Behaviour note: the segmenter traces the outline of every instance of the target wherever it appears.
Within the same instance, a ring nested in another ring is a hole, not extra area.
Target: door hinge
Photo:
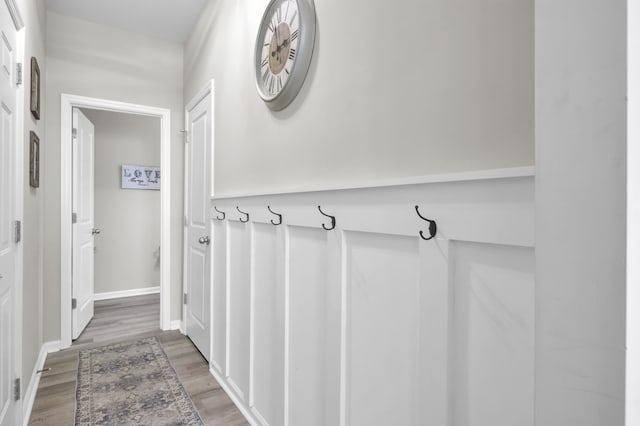
[[[20,378],[16,378],[14,382],[14,401],[19,401],[21,398],[21,380]]]
[[[21,240],[21,221],[15,221],[14,224],[14,241],[16,244],[20,242]]]
[[[19,86],[23,83],[23,64],[21,63],[16,63],[16,85]]]
[[[78,131],[77,128],[72,128],[72,138],[77,138]]]
[[[77,300],[76,298],[72,298],[72,309],[76,309],[77,307]]]
[[[77,222],[77,213],[73,212],[75,213],[72,213],[72,224],[78,223]]]
[[[185,292],[183,295],[183,304],[185,304],[186,306],[187,302],[187,295]]]
[[[189,138],[190,132],[187,130],[183,130],[185,129],[179,131],[184,134],[184,141],[185,143],[189,143],[190,137]]]

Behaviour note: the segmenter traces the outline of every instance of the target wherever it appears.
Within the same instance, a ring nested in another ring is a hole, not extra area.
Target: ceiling
[[[210,0],[46,0],[47,10],[60,14],[79,18],[94,22],[169,41],[184,43],[190,34],[203,8]]]

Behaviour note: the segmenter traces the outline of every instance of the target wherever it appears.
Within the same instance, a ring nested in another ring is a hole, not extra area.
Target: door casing
[[[72,137],[71,120],[73,107],[84,108],[140,115],[159,118],[161,125],[161,170],[163,183],[161,187],[161,240],[160,267],[160,329],[165,330],[172,329],[171,316],[171,256],[174,250],[171,244],[171,118],[170,109],[81,96],[62,94],[61,99],[61,244],[60,248],[61,264],[61,297],[60,306],[61,336],[60,347],[65,348],[71,346],[72,340],[72,278],[72,193],[71,189],[72,181]]]
[[[24,260],[24,229],[22,229],[22,239],[16,246],[14,266],[14,277],[13,286],[14,298],[13,323],[15,327],[12,350],[14,358],[13,363],[15,375],[12,379],[20,378],[22,385],[21,398],[14,404],[17,416],[16,420],[23,421],[27,404],[24,404],[29,377],[24,377],[23,372],[23,290]],[[24,228],[24,201],[25,181],[24,177],[25,147],[25,88],[23,80],[22,85],[16,85],[16,93],[14,131],[15,150],[13,154],[15,165],[13,180],[13,200],[15,204],[13,210],[13,218],[21,223]],[[16,30],[15,51],[15,63],[25,63],[25,54],[26,34],[24,22],[20,8],[15,0],[4,0]]]
[[[640,266],[637,260],[640,255],[640,226],[637,219],[640,214],[640,124],[637,119],[640,113],[640,1],[634,0],[627,0],[628,15],[627,32],[627,89],[628,93],[627,126],[627,260],[627,297],[626,344],[627,348],[626,359],[626,399],[625,403],[626,417],[626,424],[631,425],[640,424],[640,365],[638,361],[640,357]]]

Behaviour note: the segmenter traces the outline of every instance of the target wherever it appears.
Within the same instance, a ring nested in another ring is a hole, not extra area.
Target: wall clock
[[[291,103],[301,89],[310,65],[315,41],[316,25],[315,9],[313,0],[271,0],[265,11],[258,31],[255,48],[255,74],[257,89],[260,96],[269,107],[274,110],[281,110]]]

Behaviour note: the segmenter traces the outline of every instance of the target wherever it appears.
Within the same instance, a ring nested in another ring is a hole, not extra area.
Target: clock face
[[[276,110],[281,109],[288,105],[299,91],[305,78],[310,63],[315,35],[315,13],[312,0],[272,0],[267,8],[263,17],[256,41],[255,60],[256,82],[259,94],[269,107]]]

